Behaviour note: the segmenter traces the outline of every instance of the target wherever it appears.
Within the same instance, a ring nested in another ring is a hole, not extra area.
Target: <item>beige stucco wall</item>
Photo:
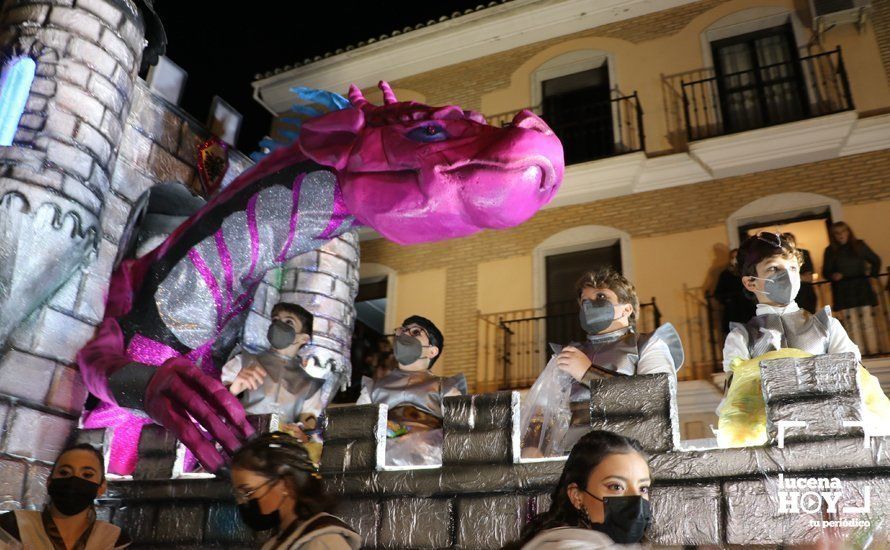
[[[446,269],[433,269],[408,273],[399,274],[395,302],[395,322],[398,324],[411,315],[420,315],[429,319],[444,332],[445,321]],[[443,354],[434,366],[433,372],[440,374],[444,371],[447,360],[447,354]],[[446,346],[448,345],[448,336],[445,332]],[[396,327],[386,327],[387,332]]]

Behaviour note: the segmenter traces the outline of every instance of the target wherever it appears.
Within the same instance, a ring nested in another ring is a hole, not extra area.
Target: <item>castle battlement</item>
[[[685,449],[679,441],[674,381],[665,374],[599,381],[592,391],[590,429],[607,429],[639,439],[649,453],[654,482],[651,495],[654,522],[648,540],[657,545],[729,545],[770,547],[811,541],[822,531],[821,521],[872,522],[876,540],[890,541],[890,527],[881,524],[890,509],[890,438],[871,438],[866,447],[862,428],[848,424],[863,419],[854,359],[850,354],[764,361],[761,368],[770,442],[766,446],[728,449]],[[519,459],[519,395],[516,391],[445,398],[443,463],[439,468],[385,469],[386,406],[375,405],[349,406],[329,408],[322,468],[329,491],[340,498],[338,513],[362,535],[368,548],[498,548],[517,537],[525,521],[549,506],[549,494],[563,469],[564,459]],[[225,482],[213,479],[145,479],[111,482],[107,511],[142,543],[175,546],[251,544],[252,536],[237,522],[237,512]],[[146,431],[140,449],[143,454],[137,476],[171,472],[173,461],[168,451],[165,470],[158,468],[160,435]],[[814,480],[814,489],[795,491],[779,484],[779,473],[783,479]],[[785,426],[779,447],[781,421],[806,422],[806,426]],[[818,478],[830,479],[829,488],[819,489]]]

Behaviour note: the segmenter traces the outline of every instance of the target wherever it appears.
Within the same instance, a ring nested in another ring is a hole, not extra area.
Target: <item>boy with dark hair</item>
[[[859,348],[850,339],[840,322],[832,316],[830,307],[826,306],[814,314],[801,309],[795,301],[801,286],[800,269],[803,257],[791,241],[782,234],[763,232],[747,239],[740,247],[737,261],[745,295],[757,303],[755,316],[746,324],[733,323],[724,345],[724,370],[730,372],[733,361],[750,359],[771,351],[787,348],[795,348],[813,354],[853,352],[858,362],[861,358]]]
[[[267,333],[267,339],[272,349],[258,353],[243,351],[228,361],[222,368],[222,381],[233,395],[238,395],[248,414],[277,414],[280,424],[278,429],[285,431],[306,442],[308,438],[306,433],[317,429],[317,420],[326,407],[327,399],[322,390],[326,380],[307,372],[307,363],[299,355],[300,349],[310,341],[313,328],[313,315],[300,305],[281,301],[272,308],[272,320]]]
[[[756,315],[746,324],[733,323],[724,345],[724,370],[730,373],[730,384],[726,397],[716,411],[719,417],[717,439],[720,447],[734,447],[766,444],[767,439],[766,422],[759,369],[760,361],[785,357],[799,357],[850,352],[858,362],[861,358],[859,348],[849,337],[840,322],[831,315],[831,308],[827,306],[813,314],[798,307],[795,299],[800,289],[801,254],[787,237],[781,234],[762,232],[747,239],[740,247],[738,257],[739,271],[746,296],[757,302]],[[857,377],[864,399],[864,413],[867,433],[880,436],[890,424],[890,403],[874,377],[860,366]]]
[[[432,321],[421,316],[414,315],[407,318],[395,332],[394,355],[399,367],[376,381],[363,376],[362,389],[356,404],[380,403],[388,405],[389,437],[386,454],[386,465],[401,466],[441,463],[442,421],[442,402],[445,396],[464,395],[468,392],[463,373],[445,379],[429,372],[444,348],[444,336]]]

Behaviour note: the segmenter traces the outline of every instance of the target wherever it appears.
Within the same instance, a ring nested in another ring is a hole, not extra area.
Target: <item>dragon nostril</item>
[[[546,123],[539,117],[529,110],[521,110],[514,118],[512,122],[512,126],[529,130],[533,130],[547,135],[552,134],[552,131]]]

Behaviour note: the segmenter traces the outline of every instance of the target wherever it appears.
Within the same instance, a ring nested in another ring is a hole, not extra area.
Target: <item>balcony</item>
[[[584,335],[578,320],[578,302],[573,301],[551,303],[544,307],[480,315],[478,319],[480,373],[476,388],[478,392],[528,388],[532,385],[546,365],[551,353],[548,343],[552,342],[564,345],[572,341],[583,341]],[[653,296],[650,302],[640,304],[636,330],[643,332],[653,332],[661,323],[661,313]]]
[[[579,105],[561,106],[557,109],[545,109],[541,105],[527,108],[543,118],[554,131],[563,143],[566,165],[576,164],[590,161],[645,150],[645,140],[642,119],[643,113],[636,90],[632,95],[618,97],[603,101],[592,101]],[[490,125],[509,126],[519,110],[487,116]]]
[[[700,77],[689,81],[681,80],[682,98],[687,138],[689,142],[849,111],[854,108],[840,46],[834,50],[818,54],[802,56],[793,60],[760,66],[753,69],[723,74],[713,69],[703,69],[694,73]]]

